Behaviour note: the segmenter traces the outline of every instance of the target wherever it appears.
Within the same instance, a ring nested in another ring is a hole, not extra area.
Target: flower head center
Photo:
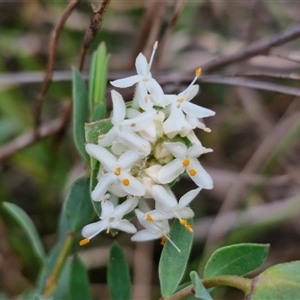
[[[184,167],[188,167],[190,163],[190,160],[188,159],[184,159],[182,163],[183,168]]]
[[[119,176],[120,175],[122,170],[121,167],[117,167],[115,170],[114,174],[117,176]]]

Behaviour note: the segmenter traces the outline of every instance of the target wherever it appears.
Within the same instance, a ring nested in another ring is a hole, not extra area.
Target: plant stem
[[[43,295],[45,297],[50,297],[55,289],[61,272],[63,268],[65,262],[69,254],[74,238],[73,234],[69,233],[66,237],[66,238],[62,247],[59,255],[53,270],[46,282],[46,284]]]
[[[220,276],[215,278],[204,280],[202,282],[203,286],[206,288],[225,286],[233,287],[243,291],[246,295],[250,291],[251,285],[251,279],[241,277],[237,276],[232,276],[226,275],[228,276]],[[183,299],[191,295],[195,294],[195,292],[193,286],[194,285],[190,285],[179,291],[167,299],[170,300],[178,300]],[[165,298],[161,298],[161,300],[163,299]]]

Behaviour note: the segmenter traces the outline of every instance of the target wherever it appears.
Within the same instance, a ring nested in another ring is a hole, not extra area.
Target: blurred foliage
[[[289,198],[299,195],[300,161],[298,123],[288,122],[299,115],[300,108],[299,99],[293,96],[255,89],[210,83],[201,83],[202,93],[195,98],[196,102],[217,112],[216,117],[208,119],[207,124],[212,130],[211,134],[198,132],[204,146],[214,149],[214,154],[200,158],[214,179],[215,187],[212,191],[201,191],[201,199],[192,202],[197,215],[195,222],[195,242],[192,252],[191,261],[194,268],[201,267],[200,254],[208,255],[211,249],[204,247],[213,220],[233,184],[242,183],[236,188],[237,202],[226,200],[230,208],[223,216],[224,224],[228,225],[231,236],[238,230],[229,220],[237,221],[242,214],[252,220],[260,221],[275,210],[272,204],[284,204]],[[161,75],[187,71],[193,76],[194,69],[217,57],[236,52],[252,42],[287,29],[299,21],[300,3],[296,1],[277,2],[264,0],[242,1],[203,1],[185,1],[173,31],[159,50],[158,81]],[[13,139],[26,133],[33,127],[35,99],[39,91],[43,77],[42,73],[36,78],[37,72],[45,72],[47,65],[48,49],[51,32],[67,5],[67,1],[37,1],[0,1],[0,151]],[[62,136],[52,135],[0,161],[1,174],[0,187],[0,201],[19,205],[28,215],[36,227],[47,252],[58,240],[57,225],[64,199],[71,184],[84,173],[84,167],[73,143],[71,129],[66,130]],[[137,45],[146,37],[140,35],[145,25],[149,35],[154,32],[155,24],[159,26],[157,37],[163,38],[174,11],[174,1],[112,1],[103,19],[103,25],[92,45],[85,64],[84,73],[88,74],[92,52],[104,40],[108,52],[111,53],[108,78],[132,69]],[[68,71],[65,80],[55,79],[44,99],[42,118],[45,123],[60,118],[72,94],[71,81],[71,66],[77,67],[84,33],[89,23],[91,8],[88,2],[82,1],[68,20],[59,38],[55,67],[56,71]],[[36,280],[36,265],[28,265],[23,234],[10,226],[3,213],[0,213],[0,254],[2,258],[0,266],[0,298],[5,294],[13,298],[31,288]],[[299,206],[293,210],[285,211],[284,222],[261,222],[258,228],[253,229],[250,224],[244,223],[243,234],[235,236],[235,242],[250,242],[271,243],[268,265],[299,259]],[[232,75],[248,72],[282,74],[299,74],[299,38],[278,48],[281,52],[294,58],[297,62],[271,55],[262,55],[230,66],[214,73]],[[107,287],[100,284],[100,276],[92,276],[104,266],[100,258],[92,264],[93,255],[88,255],[92,248],[82,251],[82,259],[90,270],[93,295],[109,293]],[[163,88],[169,93],[179,91],[187,80],[185,72],[178,82],[171,81],[164,83]],[[299,80],[258,77],[261,80],[298,88]],[[239,176],[246,165],[251,164],[256,149],[265,150],[261,157],[262,163]],[[179,197],[191,187],[192,183],[184,177],[176,192]],[[94,243],[95,248],[105,257],[106,246],[112,244],[112,239],[108,237],[100,244]],[[215,247],[231,242],[226,233],[210,245]],[[144,21],[155,4],[151,28],[147,28]],[[222,290],[214,299],[228,299],[234,295]],[[121,235],[118,239],[126,247],[133,249],[134,245]],[[158,264],[157,258],[162,248],[155,243],[154,265]],[[158,287],[158,278],[154,278],[151,292],[154,298]],[[75,266],[69,263],[69,267],[80,269],[82,265],[75,259]],[[143,52],[147,53],[152,46],[144,42]],[[259,173],[267,168],[267,178],[262,178]],[[126,97],[129,101],[133,91],[129,90]],[[268,205],[270,209],[259,210]],[[236,219],[232,218],[232,213],[236,213]],[[134,268],[132,259],[129,266]],[[111,101],[106,97],[109,107]]]

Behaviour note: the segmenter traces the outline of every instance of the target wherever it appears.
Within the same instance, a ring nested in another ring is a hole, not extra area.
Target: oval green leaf
[[[175,245],[180,249],[180,253],[168,240],[166,243],[163,250],[160,258],[159,267],[159,276],[161,291],[162,296],[167,298],[173,294],[181,280],[184,274],[189,256],[192,244],[193,238],[193,234],[189,232],[181,225],[176,218],[173,222],[170,233],[170,238]],[[189,224],[192,225],[193,219],[188,219]]]
[[[107,273],[107,277],[110,295],[112,300],[123,300],[121,299],[127,300],[131,298],[131,284],[130,277],[129,268],[121,247],[116,243],[114,243],[111,248],[109,258],[108,268]]]
[[[73,300],[88,300],[92,299],[89,283],[88,275],[87,271],[85,267],[81,261],[76,255],[71,263],[70,279],[69,284],[69,298]]]
[[[261,266],[265,261],[268,255],[269,245],[258,244],[250,243],[242,243],[244,244],[239,244],[222,247],[214,252],[209,259],[206,264],[203,277],[205,279],[213,278],[219,276],[226,275],[230,275],[243,276],[255,270]]]
[[[85,150],[85,134],[84,125],[88,120],[88,99],[86,86],[83,78],[80,73],[77,69],[73,68],[72,71],[73,87],[72,91],[73,95],[73,131],[74,141],[77,149],[80,154],[86,163],[88,161],[88,155]]]
[[[23,241],[24,250],[26,247],[26,251],[32,251],[32,256],[35,257],[36,261],[40,266],[44,265],[45,261],[45,252],[41,241],[38,233],[33,223],[29,217],[25,212],[25,211],[18,206],[12,203],[6,202],[2,202],[1,207],[1,215],[3,214],[10,219],[10,222],[13,222],[14,225],[18,227],[22,230],[26,237]],[[18,250],[22,251],[23,247]]]
[[[65,214],[68,221],[69,225],[71,231],[76,232],[81,231],[82,227],[91,221],[94,215],[94,211],[91,198],[90,197],[90,184],[89,179],[85,177],[81,177],[74,182],[70,190],[65,202],[63,212]]]
[[[251,292],[247,296],[246,300],[264,300],[268,299],[275,300],[295,300],[300,299],[300,261],[295,261],[293,262],[285,263],[276,265],[269,268],[265,271],[256,277],[252,281],[251,288]]]

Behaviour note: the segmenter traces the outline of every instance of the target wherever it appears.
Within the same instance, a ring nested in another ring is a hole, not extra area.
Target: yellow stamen
[[[146,220],[150,222],[154,222],[154,220],[152,216],[148,214],[146,216]]]
[[[184,225],[188,225],[188,223],[186,219],[181,219],[180,222],[180,224],[186,226]]]
[[[182,166],[184,167],[188,167],[190,163],[190,160],[186,159],[184,161],[183,159]]]
[[[189,170],[189,173],[191,176],[195,176],[197,173],[197,171],[193,169]]]
[[[201,75],[202,71],[202,70],[203,69],[199,68],[195,70],[195,76],[198,77]]]
[[[126,179],[122,179],[124,180],[122,181],[125,186],[128,186],[130,183],[129,179],[125,178]]]
[[[116,168],[114,173],[117,177],[118,176],[121,174],[121,169],[119,166],[118,168]]]
[[[161,244],[163,247],[166,243],[166,239],[167,240],[166,236],[162,236],[161,240]]]
[[[88,238],[84,238],[86,239],[82,239],[79,243],[80,246],[83,246],[89,243],[90,241],[90,239]]]
[[[134,127],[136,126],[136,123],[133,123],[129,126]]]
[[[188,232],[192,233],[193,231],[193,229],[191,225],[184,225],[185,228]]]

